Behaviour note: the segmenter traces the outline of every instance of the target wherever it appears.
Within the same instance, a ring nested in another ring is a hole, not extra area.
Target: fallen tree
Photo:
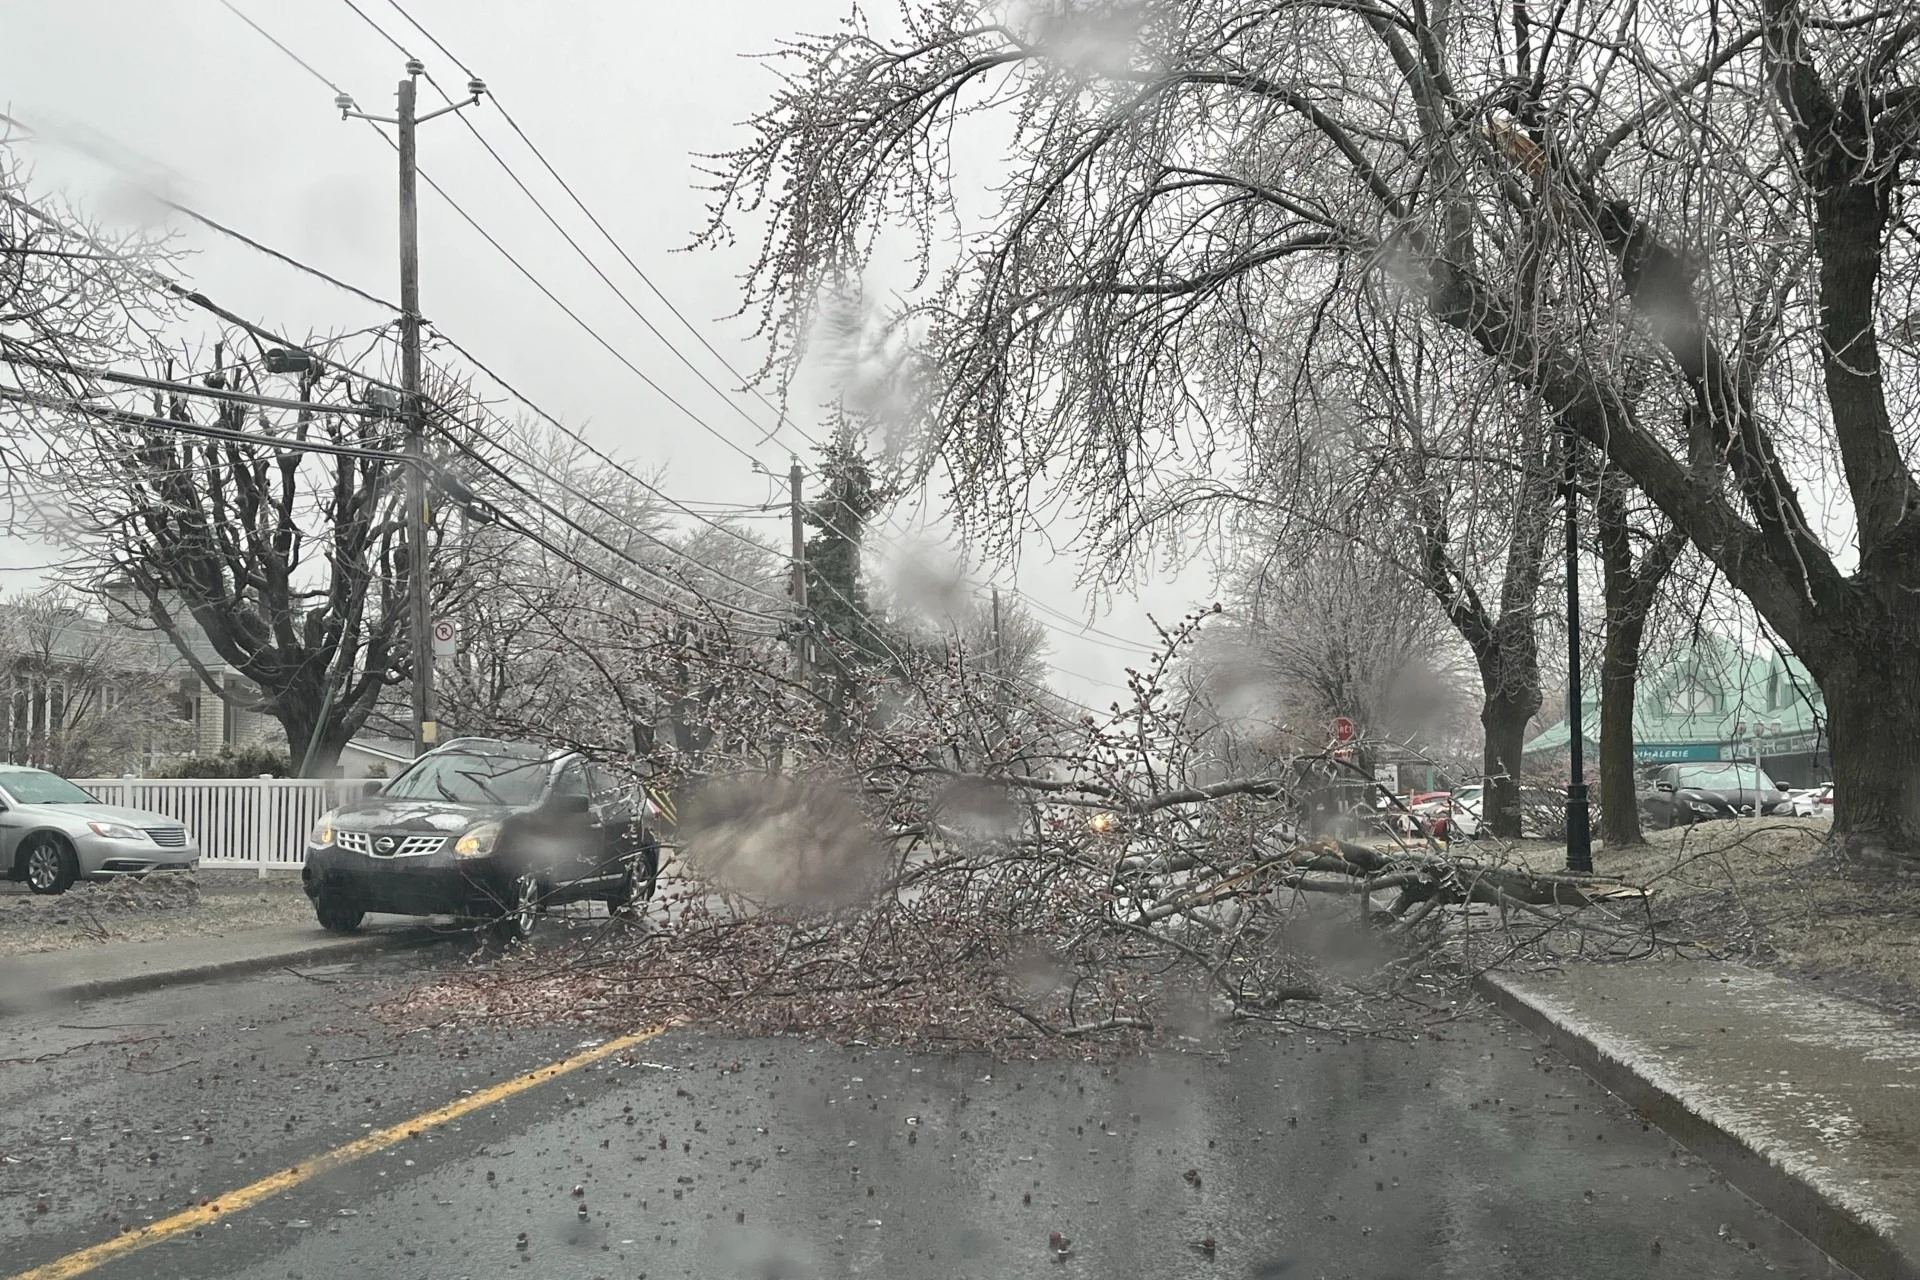
[[[913,669],[910,679],[862,692],[863,703],[827,737],[825,707],[793,686],[767,685],[757,721],[787,726],[800,768],[773,775],[757,762],[686,779],[667,893],[641,931],[610,920],[556,952],[529,953],[485,973],[446,979],[409,998],[403,1016],[552,1020],[558,1013],[623,1028],[678,1015],[754,1033],[801,1029],[870,1042],[961,1045],[1010,1052],[1163,1036],[1254,1019],[1354,1030],[1402,1029],[1452,1012],[1443,994],[1465,974],[1521,956],[1646,950],[1651,936],[1643,895],[1595,877],[1533,873],[1492,842],[1465,854],[1425,838],[1356,842],[1308,840],[1302,828],[1303,794],[1339,764],[1307,757],[1264,776],[1218,776],[1207,731],[1216,721],[1168,692],[1202,618],[1195,615],[1169,634],[1166,650],[1134,680],[1133,701],[1104,715],[1037,713],[1038,738],[1007,738],[982,762],[970,708],[1008,695],[963,653]],[[714,741],[746,741],[740,726]]]

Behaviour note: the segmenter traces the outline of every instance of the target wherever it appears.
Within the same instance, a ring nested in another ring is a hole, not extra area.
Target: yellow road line
[[[149,1246],[211,1224],[221,1218],[253,1206],[312,1179],[421,1134],[426,1129],[439,1126],[618,1053],[664,1033],[674,1025],[670,1023],[613,1039],[560,1061],[478,1091],[439,1108],[375,1132],[207,1202],[109,1240],[79,1250],[15,1276],[10,1280],[66,1280]]]

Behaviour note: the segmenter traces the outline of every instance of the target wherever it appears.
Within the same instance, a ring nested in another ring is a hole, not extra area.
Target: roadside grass
[[[1838,993],[1865,999],[1906,1016],[1920,1017],[1920,879],[1853,865],[1836,856],[1829,842],[1829,823],[1818,819],[1749,818],[1648,833],[1648,844],[1615,852],[1597,846],[1594,858],[1597,873],[1652,890],[1657,938],[1685,954],[1741,960],[1808,978]],[[1564,846],[1551,841],[1520,841],[1510,846],[1509,856],[1539,871],[1563,867]]]
[[[76,884],[63,895],[44,897],[27,892],[24,885],[6,884],[0,895],[0,955],[47,953],[119,943],[225,935],[259,928],[312,922],[312,913],[296,876],[280,875],[261,882],[253,872],[200,871],[193,878],[165,872],[145,879]]]

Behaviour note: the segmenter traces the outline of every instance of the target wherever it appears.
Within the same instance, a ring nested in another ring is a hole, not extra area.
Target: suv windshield
[[[93,804],[99,802],[82,788],[56,775],[40,771],[23,771],[0,775],[0,784],[19,804]]]
[[[1685,788],[1727,790],[1775,790],[1777,785],[1753,766],[1739,766],[1731,764],[1683,767],[1678,772],[1678,787]]]
[[[533,803],[541,794],[550,766],[547,760],[458,753],[431,757],[421,761],[385,787],[382,794],[389,798],[442,801],[466,804],[520,806]]]

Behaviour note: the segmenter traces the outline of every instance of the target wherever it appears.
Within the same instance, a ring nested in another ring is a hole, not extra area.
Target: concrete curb
[[[1920,1280],[1920,1259],[1910,1255],[1886,1231],[1849,1209],[1835,1191],[1786,1167],[1766,1150],[1706,1117],[1682,1095],[1657,1083],[1630,1061],[1605,1050],[1577,1026],[1536,1004],[1497,974],[1482,974],[1474,987],[1507,1017],[1532,1032],[1677,1141],[1708,1162],[1726,1180],[1865,1280]]]
[[[0,993],[0,1018],[38,1009],[215,980],[310,963],[329,963],[372,953],[421,945],[449,937],[448,932],[427,927],[407,927],[348,937],[325,939],[274,951],[205,962],[167,966],[109,977],[81,979],[35,990],[24,998],[19,993]]]

